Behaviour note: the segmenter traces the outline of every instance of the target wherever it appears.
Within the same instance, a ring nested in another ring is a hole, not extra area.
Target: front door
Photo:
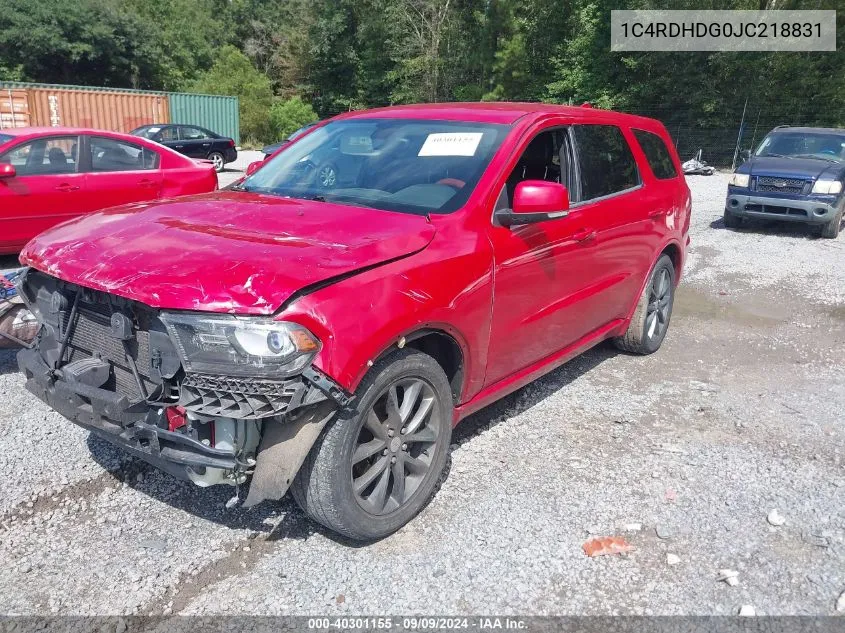
[[[10,149],[0,157],[0,162],[13,164],[17,173],[15,177],[0,180],[0,240],[3,250],[8,251],[21,248],[29,239],[60,222],[86,212],[85,203],[87,196],[84,183],[84,175],[78,170],[79,136],[57,136],[40,138],[23,142]]]
[[[569,345],[601,325],[596,315],[584,310],[583,302],[600,276],[595,236],[587,210],[577,207],[577,180],[571,135],[568,127],[560,126],[538,130],[521,144],[518,159],[502,187],[497,206],[511,206],[516,185],[523,180],[546,180],[567,185],[573,205],[567,217],[511,228],[498,226],[493,219],[489,231],[494,253],[494,299],[486,384],[490,385]]]

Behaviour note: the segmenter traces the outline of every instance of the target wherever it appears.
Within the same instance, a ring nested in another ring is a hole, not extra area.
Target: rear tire
[[[451,437],[453,406],[450,386],[444,371],[432,357],[412,349],[397,350],[377,363],[362,381],[352,406],[327,425],[311,450],[291,486],[291,492],[296,502],[311,519],[340,534],[354,540],[369,541],[382,538],[396,531],[417,515],[428,503],[438,487],[447,461]]]
[[[223,171],[225,167],[225,158],[222,153],[218,152],[211,152],[208,156],[208,160],[212,161],[214,165],[215,171],[219,173]]]
[[[625,334],[613,340],[615,344],[621,350],[637,354],[651,354],[659,349],[668,329],[673,305],[676,274],[672,260],[668,255],[662,255],[653,268]]]
[[[736,229],[741,227],[743,219],[725,208],[724,212],[723,219],[725,227],[729,229]]]

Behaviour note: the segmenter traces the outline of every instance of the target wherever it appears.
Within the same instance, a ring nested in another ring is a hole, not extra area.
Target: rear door
[[[615,320],[627,318],[629,310],[640,290],[643,275],[648,272],[652,238],[649,234],[648,214],[650,210],[640,168],[632,151],[633,137],[630,131],[616,124],[573,124],[571,131],[577,158],[579,188],[578,201],[575,207],[582,215],[585,228],[593,245],[589,276],[592,282],[583,289],[582,309],[589,317],[590,323],[605,325]]]
[[[73,135],[36,138],[24,141],[5,151],[0,157],[0,162],[13,164],[16,171],[16,177],[0,180],[0,246],[5,250],[18,249],[34,236],[60,222],[85,212],[88,197],[84,181],[85,176],[79,170],[78,160],[80,137]]]
[[[180,151],[189,157],[205,159],[212,150],[212,144],[213,140],[208,133],[200,128],[188,126],[179,126],[180,142],[184,148]]]
[[[159,153],[141,145],[115,138],[93,135],[84,137],[86,150],[81,166],[85,170],[86,186],[90,191],[96,192],[95,208],[100,209],[135,202],[150,200],[160,197],[162,186],[161,158]]]

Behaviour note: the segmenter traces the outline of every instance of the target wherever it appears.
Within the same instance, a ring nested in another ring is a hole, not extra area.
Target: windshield
[[[286,140],[291,142],[301,136],[306,132],[316,125],[316,122],[306,124],[306,125],[298,129],[289,135]]]
[[[845,135],[800,132],[777,132],[767,136],[755,152],[755,156],[762,157],[766,156],[800,158],[812,158],[834,162],[845,162]]]
[[[305,136],[277,155],[260,170],[245,180],[238,189],[288,197],[332,202],[412,213],[447,213],[457,210],[466,202],[508,130],[508,126],[476,123],[402,119],[350,119],[331,122]]]

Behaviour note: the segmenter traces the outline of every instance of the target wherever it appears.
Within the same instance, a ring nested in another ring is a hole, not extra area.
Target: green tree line
[[[845,73],[843,69],[843,11],[839,11],[838,52],[822,53],[623,53],[610,51],[610,10],[626,8],[771,9],[835,9],[840,0],[681,0],[674,2],[634,0],[79,0],[0,0],[0,79],[239,95],[241,102],[241,126],[245,137],[261,141],[284,137],[307,120],[353,109],[409,102],[507,100],[582,103],[637,112],[661,118],[669,128],[736,129],[738,114],[748,98],[763,122],[845,125]]]

